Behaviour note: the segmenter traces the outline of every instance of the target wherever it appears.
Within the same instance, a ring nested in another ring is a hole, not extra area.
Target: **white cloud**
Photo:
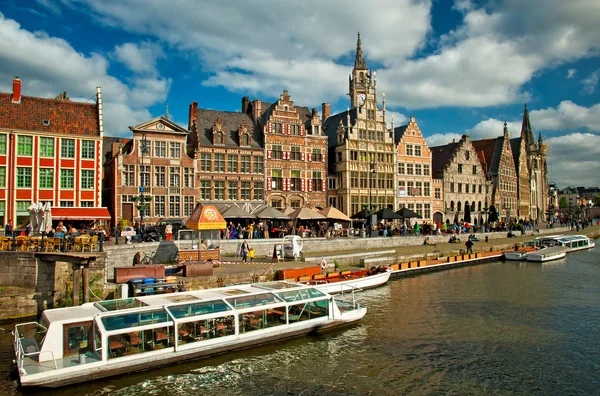
[[[590,95],[594,93],[598,84],[598,83],[600,76],[600,69],[598,69],[591,73],[589,77],[581,80],[582,86],[583,84],[582,91],[585,95],[586,94]]]
[[[504,121],[499,120],[492,118],[488,118],[488,119],[480,122],[474,127],[466,131],[472,140],[475,140],[489,138],[495,138],[503,135],[504,131]],[[509,133],[509,137],[512,138],[519,137],[521,132],[522,123],[521,121],[507,122],[507,128]]]
[[[145,107],[161,102],[166,99],[170,83],[169,79],[158,77],[134,78],[131,83],[127,84],[108,74],[109,61],[103,56],[97,53],[85,54],[78,52],[65,40],[49,36],[43,32],[31,32],[22,28],[16,21],[6,18],[0,12],[0,42],[14,44],[9,46],[0,46],[0,90],[7,93],[12,90],[11,83],[16,74],[23,80],[23,94],[27,96],[53,97],[66,90],[71,98],[84,98],[95,100],[96,86],[101,86],[105,108],[104,116],[105,124],[105,133],[109,135],[129,135],[128,126],[140,121],[141,116],[151,116]]]
[[[571,79],[574,78],[575,75],[577,71],[576,69],[568,69],[567,74],[567,79]]]
[[[577,186],[598,186],[598,180],[597,175],[600,174],[600,162],[596,159],[600,158],[600,136],[589,133],[577,133],[551,138],[547,142],[549,147],[548,154],[548,180],[556,182],[560,186],[574,185]]]
[[[396,111],[392,111],[386,110],[386,117],[387,129],[391,128],[392,120],[393,117],[394,126],[395,128],[399,126],[404,125],[408,123],[408,117],[401,113]],[[418,119],[417,122],[418,124]]]
[[[39,5],[45,8],[50,11],[54,14],[57,15],[61,15],[62,11],[58,3],[54,2],[51,0],[35,0]]]
[[[434,147],[448,144],[454,141],[458,142],[461,138],[463,134],[451,133],[445,134],[434,134],[430,136],[425,138],[426,142],[429,147]]]
[[[530,111],[530,120],[533,128],[537,130],[559,131],[560,130],[581,128],[583,127],[593,131],[600,132],[600,104],[589,107],[580,106],[570,101],[562,101],[557,108],[550,108]]]
[[[157,59],[165,57],[164,51],[159,44],[149,42],[133,43],[130,42],[115,46],[115,56],[118,61],[124,64],[132,71],[136,73],[156,73],[156,69]]]

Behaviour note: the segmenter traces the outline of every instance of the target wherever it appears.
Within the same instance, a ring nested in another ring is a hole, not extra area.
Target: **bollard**
[[[103,248],[104,234],[103,232],[99,232],[98,237],[98,248],[99,252],[103,252]]]
[[[488,241],[488,237],[486,234],[485,239],[486,244]]]

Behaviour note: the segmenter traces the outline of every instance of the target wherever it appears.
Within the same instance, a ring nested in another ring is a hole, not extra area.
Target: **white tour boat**
[[[359,306],[353,298],[350,302],[341,301],[314,286],[282,281],[277,281],[202,290],[87,303],[77,307],[50,309],[43,312],[40,322],[21,323],[15,327],[14,344],[18,372],[22,386],[55,387],[170,364],[178,361],[212,355],[350,324],[363,318],[367,309]]]
[[[565,257],[568,250],[565,246],[552,246],[544,249],[538,250],[540,251],[531,252],[526,256],[527,261],[540,262],[544,262],[556,260],[561,259]]]
[[[558,245],[568,247],[569,252],[581,250],[595,248],[595,243],[594,239],[589,238],[584,235],[566,235],[564,236],[556,237],[555,240]]]

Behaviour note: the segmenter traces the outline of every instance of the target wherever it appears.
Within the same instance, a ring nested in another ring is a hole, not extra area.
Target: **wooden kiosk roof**
[[[186,227],[196,230],[220,230],[226,228],[226,222],[220,212],[212,205],[203,205],[198,203],[190,217],[186,222]]]

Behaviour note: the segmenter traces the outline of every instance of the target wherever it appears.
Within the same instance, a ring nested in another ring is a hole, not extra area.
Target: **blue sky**
[[[540,0],[533,5],[529,0],[484,1],[456,0],[289,1],[281,0],[242,1],[184,0],[2,0],[0,10],[0,91],[11,92],[14,75],[22,78],[24,95],[52,97],[65,90],[73,100],[91,100],[97,85],[102,86],[105,105],[105,132],[112,136],[131,136],[128,127],[164,113],[166,102],[172,119],[187,127],[188,104],[196,100],[204,108],[239,111],[243,95],[272,102],[286,88],[297,105],[320,108],[323,102],[331,103],[334,112],[347,109],[348,76],[353,64],[357,31],[361,34],[367,65],[376,70],[379,99],[385,91],[388,114],[393,113],[396,127],[414,115],[430,146],[444,144],[467,132],[473,139],[500,136],[505,119],[512,137],[519,135],[524,102],[528,102],[534,134],[541,133],[551,147],[549,179],[560,186],[600,186],[600,86],[600,2],[596,0]]]

